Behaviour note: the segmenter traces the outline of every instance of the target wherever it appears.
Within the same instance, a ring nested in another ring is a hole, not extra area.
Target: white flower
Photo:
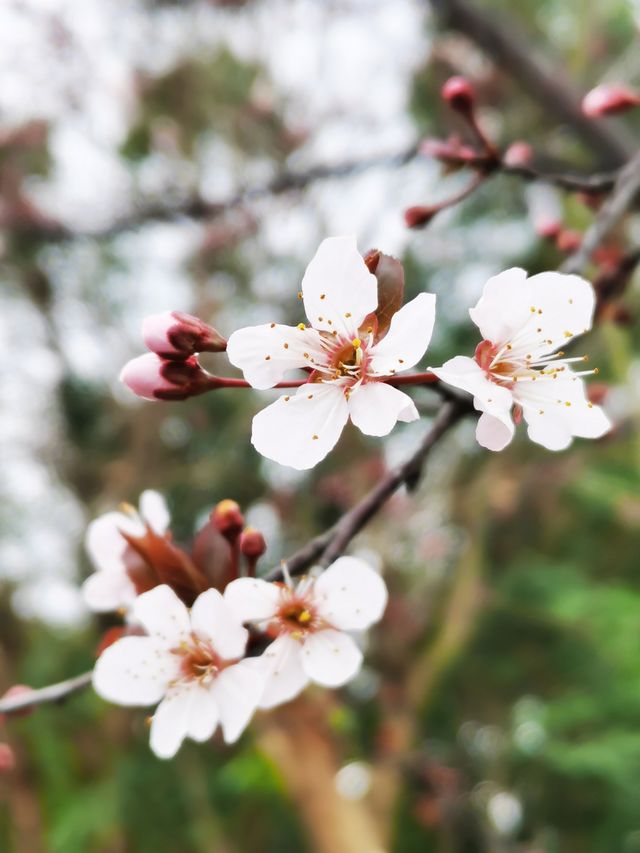
[[[336,443],[348,418],[366,435],[381,436],[388,434],[398,421],[412,421],[420,417],[411,398],[383,380],[415,365],[423,356],[430,340],[435,316],[435,295],[423,293],[400,309],[393,317],[388,332],[375,343],[375,320],[370,319],[378,306],[377,282],[366,266],[353,237],[334,237],[323,241],[304,275],[301,294],[311,327],[291,327],[274,323],[241,329],[232,334],[228,342],[227,355],[233,364],[243,370],[246,379],[254,388],[265,389],[275,386],[291,368],[307,368],[312,370],[309,381],[294,393],[285,395],[256,415],[253,421],[252,442],[261,454],[280,463],[299,469],[311,468],[326,456]]]
[[[220,723],[226,743],[236,741],[255,711],[263,689],[262,668],[256,665],[257,659],[243,660],[248,633],[227,605],[218,590],[209,589],[197,598],[190,612],[170,588],[163,584],[138,597],[133,605],[134,616],[147,632],[148,636],[128,636],[117,641],[101,654],[94,669],[93,684],[97,693],[108,701],[127,706],[148,706],[160,702],[153,716],[150,737],[151,749],[161,758],[173,758],[185,737],[198,741],[208,741]]]
[[[295,697],[310,681],[329,687],[337,687],[351,680],[359,671],[362,661],[362,654],[351,636],[344,632],[364,630],[380,619],[386,606],[387,590],[382,578],[364,562],[352,557],[340,557],[318,578],[305,578],[295,586],[247,578],[232,581],[225,590],[224,598],[240,620],[259,623],[274,640],[259,659],[266,667],[267,680],[259,707],[270,708]]]
[[[500,451],[511,441],[515,428],[510,409],[515,405],[516,423],[522,415],[527,423],[529,438],[551,450],[561,450],[569,446],[574,436],[598,439],[612,427],[601,408],[587,400],[582,376],[595,371],[571,372],[570,362],[587,362],[587,356],[568,358],[557,348],[591,328],[595,304],[594,292],[590,283],[578,276],[547,272],[527,278],[526,270],[512,268],[492,278],[486,283],[483,295],[469,314],[485,339],[477,346],[474,358],[456,356],[439,368],[429,368],[442,380],[474,395],[474,407],[482,413],[476,431],[477,442],[491,450]]]
[[[169,526],[170,518],[163,496],[154,491],[148,490],[141,493],[138,512],[132,507],[126,505],[126,511],[105,513],[89,524],[85,540],[85,547],[96,570],[84,583],[82,589],[85,602],[92,611],[107,612],[129,607],[136,598],[136,590],[127,572],[127,561],[132,558],[132,550],[122,533],[135,537],[144,536],[146,524],[157,534],[163,535]]]

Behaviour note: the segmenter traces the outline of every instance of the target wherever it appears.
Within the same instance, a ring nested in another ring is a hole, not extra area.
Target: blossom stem
[[[430,372],[422,372],[420,373],[394,376],[381,380],[392,386],[409,385],[418,385],[435,384],[439,382],[438,376]],[[209,376],[210,382],[208,390],[216,390],[222,388],[251,388],[250,383],[243,379],[214,376]],[[272,387],[276,389],[292,389],[301,387],[309,382],[309,378],[304,379],[290,380],[281,382]]]

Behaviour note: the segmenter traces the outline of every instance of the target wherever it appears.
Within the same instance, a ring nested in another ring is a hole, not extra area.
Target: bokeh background
[[[362,251],[375,246],[404,259],[409,297],[426,288],[438,294],[438,323],[428,361],[434,363],[475,346],[467,313],[489,275],[516,263],[534,272],[556,268],[564,256],[536,232],[536,219],[562,216],[570,228],[584,229],[594,214],[578,199],[510,177],[495,177],[470,199],[415,233],[404,228],[403,209],[449,197],[469,180],[414,152],[421,138],[461,130],[438,96],[441,84],[453,73],[467,74],[478,88],[483,124],[501,144],[525,139],[544,162],[589,171],[618,165],[632,149],[640,126],[633,116],[591,128],[569,104],[603,78],[640,84],[639,5],[635,0],[481,0],[469,0],[480,15],[501,25],[516,53],[546,69],[561,96],[558,103],[517,63],[483,44],[480,30],[460,33],[459,2],[417,0],[250,0],[235,2],[124,0],[5,0],[0,5],[0,501],[0,691],[17,682],[40,686],[88,669],[102,631],[118,620],[88,615],[78,590],[90,567],[81,543],[88,520],[151,487],[167,495],[177,539],[186,542],[217,500],[234,498],[269,539],[264,571],[338,518],[393,463],[411,453],[438,405],[429,389],[414,392],[425,418],[378,442],[347,429],[336,451],[311,473],[297,473],[260,459],[249,444],[250,416],[273,395],[227,390],[178,404],[142,403],[117,383],[119,369],[142,348],[138,329],[144,315],[172,308],[196,313],[223,331],[266,320],[300,321],[296,292],[304,267],[325,235],[355,232]],[[640,499],[638,286],[631,282],[615,321],[604,319],[585,344],[610,389],[605,404],[618,426],[613,436],[554,455],[520,438],[500,456],[479,450],[466,422],[437,447],[418,492],[397,495],[352,547],[381,568],[393,593],[388,613],[369,639],[366,668],[353,684],[336,694],[312,690],[282,710],[260,716],[235,748],[187,743],[173,763],[158,761],[148,750],[144,712],[109,707],[88,691],[0,729],[17,754],[17,768],[0,778],[0,850],[15,853],[193,853],[382,853],[593,853],[640,852]],[[300,189],[278,180],[284,171],[307,175]],[[631,245],[640,235],[640,222],[632,217],[623,226]],[[231,370],[218,355],[207,364],[221,373]]]

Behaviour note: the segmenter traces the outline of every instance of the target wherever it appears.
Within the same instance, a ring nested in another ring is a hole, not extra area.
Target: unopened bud
[[[476,98],[475,91],[470,83],[466,78],[459,76],[455,76],[446,81],[441,91],[441,95],[451,108],[462,113],[468,114],[474,109]]]
[[[587,397],[591,403],[598,405],[603,403],[609,392],[609,386],[605,383],[591,382],[586,386],[587,390]]]
[[[640,96],[632,90],[622,85],[614,84],[602,84],[592,89],[582,100],[582,112],[589,117],[594,118],[626,112],[640,104]]]
[[[218,503],[212,512],[211,516],[211,520],[216,529],[228,539],[236,539],[242,531],[244,527],[244,517],[238,504],[234,500],[226,499]]]
[[[557,220],[540,218],[535,224],[535,229],[538,235],[546,239],[555,241],[562,229],[562,223]]]
[[[7,773],[15,769],[16,761],[14,750],[6,743],[0,743],[0,773]]]
[[[129,361],[122,370],[119,379],[140,398],[151,400],[183,400],[212,389],[212,378],[203,369],[195,356],[179,361],[164,359],[155,353],[148,353]]]
[[[526,166],[530,164],[534,156],[533,148],[527,143],[523,141],[517,141],[508,147],[502,158],[504,165],[511,167]]]
[[[226,350],[227,342],[215,329],[194,316],[177,311],[167,312],[146,317],[141,328],[144,341],[149,350],[167,359],[185,359],[199,352],[221,352]]]
[[[26,685],[18,684],[19,685],[14,685],[7,690],[1,698],[6,700],[11,699],[16,699],[21,697],[25,697],[33,692],[33,688]],[[25,707],[25,708],[10,712],[12,717],[24,717],[29,715],[35,710],[31,707]],[[0,722],[3,718],[3,715],[0,715]]]
[[[248,526],[242,533],[239,540],[239,545],[241,553],[245,556],[251,559],[257,559],[265,553],[267,548],[265,540],[262,534],[257,530]]]
[[[441,208],[434,206],[416,206],[408,208],[404,212],[404,219],[408,228],[415,228],[423,226],[429,223],[434,216],[438,213]]]
[[[561,252],[570,253],[576,251],[580,246],[582,242],[583,236],[580,232],[568,229],[564,229],[559,231],[556,237],[556,243],[557,247]]]

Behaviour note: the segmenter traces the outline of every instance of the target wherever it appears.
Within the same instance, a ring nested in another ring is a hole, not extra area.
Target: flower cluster
[[[419,415],[411,397],[395,386],[441,381],[473,394],[475,408],[482,412],[477,431],[478,443],[492,450],[502,450],[512,439],[516,422],[525,417],[530,439],[556,451],[567,447],[574,436],[598,438],[611,428],[602,409],[588,399],[581,377],[594,371],[573,372],[569,364],[588,360],[586,356],[568,357],[559,348],[591,328],[595,303],[593,287],[581,277],[548,271],[528,278],[525,270],[511,269],[488,280],[481,299],[470,312],[483,337],[473,359],[459,355],[427,373],[401,375],[422,360],[431,339],[435,317],[435,295],[423,292],[402,307],[404,280],[400,263],[377,252],[360,256],[353,237],[335,237],[324,240],[306,270],[299,295],[309,320],[292,327],[273,322],[233,331],[225,349],[230,362],[243,371],[247,386],[262,390],[278,387],[294,388],[258,413],[253,419],[252,443],[263,456],[297,469],[308,469],[319,463],[336,444],[348,419],[366,435],[385,436],[400,421],[414,421]],[[145,333],[146,344],[155,346],[161,357],[172,354],[162,334],[150,334],[150,326],[164,329],[164,323],[153,317]],[[236,387],[239,380],[216,378],[213,387]],[[283,382],[291,370],[305,371],[305,379]],[[135,359],[122,372],[127,379],[140,359]],[[183,394],[202,392],[197,382],[195,389]],[[156,390],[153,395],[159,399],[165,392]],[[174,332],[174,342],[183,333]]]
[[[92,682],[97,693],[113,703],[130,706],[158,705],[151,723],[151,747],[159,757],[172,758],[186,737],[201,742],[209,739],[220,724],[226,743],[232,743],[239,737],[257,708],[272,708],[297,696],[310,681],[332,688],[345,684],[359,672],[363,656],[349,632],[365,630],[381,618],[388,598],[384,582],[369,566],[356,558],[342,557],[318,577],[305,577],[296,586],[243,577],[230,583],[223,594],[212,587],[198,596],[189,610],[169,586],[161,585],[137,597],[131,608],[132,619],[146,634],[122,636],[104,650],[96,663]],[[262,626],[268,645],[262,655],[246,656],[249,633],[242,623],[253,623]]]

